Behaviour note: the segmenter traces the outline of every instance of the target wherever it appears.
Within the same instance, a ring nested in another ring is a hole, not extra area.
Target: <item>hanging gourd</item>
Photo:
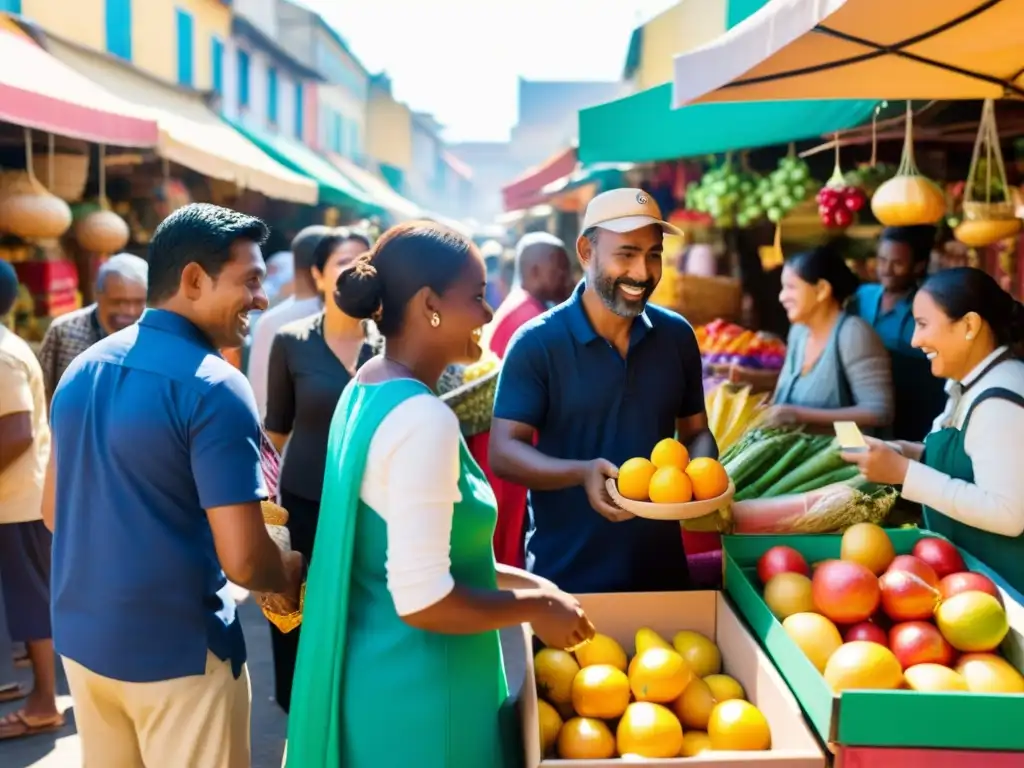
[[[58,238],[68,230],[72,221],[71,211],[67,203],[51,193],[34,175],[32,159],[32,138],[30,129],[25,128],[26,152],[26,171],[6,171],[0,179],[0,232],[11,234],[26,240],[41,240]]]
[[[895,176],[879,186],[871,200],[871,210],[881,224],[888,226],[934,225],[944,217],[946,209],[945,197],[941,189],[933,182],[922,174],[916,166],[913,143],[913,116],[910,102],[908,102],[905,129],[905,139],[900,166]]]
[[[1018,234],[1022,227],[1022,221],[1015,216],[1014,206],[1007,180],[1001,151],[993,101],[986,100],[983,106],[981,120],[965,187],[962,206],[964,218],[954,231],[954,237],[960,242],[970,247],[985,247]]]
[[[101,145],[99,149],[99,197],[100,209],[87,214],[75,224],[74,233],[76,240],[85,251],[105,255],[117,253],[129,242],[130,231],[127,223],[109,208],[109,202],[106,197],[105,176],[105,147]]]

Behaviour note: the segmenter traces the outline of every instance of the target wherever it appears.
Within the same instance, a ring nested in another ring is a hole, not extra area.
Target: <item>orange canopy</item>
[[[674,57],[673,107],[678,108],[691,103],[817,99],[980,99],[1024,96],[1024,0],[774,0],[710,44]]]
[[[577,159],[577,151],[575,147],[569,147],[556,153],[538,165],[531,168],[512,181],[502,187],[503,202],[505,211],[521,210],[538,204],[544,200],[542,191],[545,186],[572,173],[576,169]]]

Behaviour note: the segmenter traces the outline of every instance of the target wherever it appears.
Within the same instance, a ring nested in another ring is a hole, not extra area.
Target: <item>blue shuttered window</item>
[[[191,88],[194,84],[194,21],[191,14],[179,8],[176,12],[176,19],[178,62],[178,83]]]
[[[302,82],[296,82],[294,95],[295,117],[295,135],[299,140],[303,140],[304,128],[304,92]]]
[[[211,86],[213,91],[218,94],[223,94],[223,76],[224,54],[224,44],[217,36],[211,36],[211,77],[212,81]]]
[[[276,68],[270,66],[267,70],[267,121],[269,125],[273,126],[277,124],[278,112],[278,74]]]
[[[238,107],[243,108],[248,107],[250,103],[250,59],[249,54],[240,48],[237,52],[237,79]]]
[[[132,57],[132,36],[131,32],[132,16],[132,0],[106,0],[105,13],[106,48],[109,53],[120,58],[130,61]]]

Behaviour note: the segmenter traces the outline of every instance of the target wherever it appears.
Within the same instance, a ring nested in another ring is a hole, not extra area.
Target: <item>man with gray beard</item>
[[[705,413],[701,359],[693,328],[678,314],[647,303],[662,275],[663,236],[682,232],[664,220],[657,204],[644,190],[624,188],[601,193],[589,203],[576,249],[586,277],[567,302],[523,326],[512,340],[502,366],[495,403],[490,445],[490,463],[497,476],[530,488],[530,530],[527,536],[527,568],[572,593],[685,590],[690,582],[677,522],[636,518],[615,505],[607,493],[606,480],[617,476],[618,465],[631,457],[648,456],[660,440],[677,436],[688,448],[691,456],[718,456]]]

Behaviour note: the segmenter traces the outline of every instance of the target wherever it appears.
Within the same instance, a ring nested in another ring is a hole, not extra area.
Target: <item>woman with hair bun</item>
[[[1020,438],[1024,433],[1024,363],[1020,358],[1024,334],[1024,308],[982,270],[964,267],[941,271],[925,282],[914,299],[915,332],[912,344],[928,356],[934,376],[947,380],[947,405],[923,443],[887,443],[870,439],[867,453],[845,455],[871,481],[903,486],[903,497],[923,505],[925,527],[943,535],[990,566],[1017,591],[1024,592],[1024,469],[1020,456]]]
[[[859,281],[836,249],[825,246],[791,257],[783,267],[780,300],[792,325],[788,338],[786,358],[776,387],[769,419],[774,424],[805,424],[814,428],[830,429],[835,421],[851,421],[868,430],[883,430],[891,424],[893,416],[893,399],[890,358],[879,337],[865,321],[844,311],[844,306],[857,289]]]
[[[485,301],[486,275],[483,259],[469,240],[436,224],[413,222],[394,227],[338,277],[334,300],[347,316],[373,319],[385,340],[385,353],[367,362],[344,391],[331,425],[320,517],[306,595],[290,717],[286,765],[292,768],[453,768],[514,766],[520,760],[521,740],[506,683],[497,629],[529,623],[546,646],[570,649],[589,641],[595,631],[575,599],[529,573],[496,564],[491,543],[497,514],[494,494],[462,440],[458,417],[431,389],[449,364],[474,362],[481,356],[480,334],[493,315]],[[387,722],[400,724],[398,732],[384,728]]]

